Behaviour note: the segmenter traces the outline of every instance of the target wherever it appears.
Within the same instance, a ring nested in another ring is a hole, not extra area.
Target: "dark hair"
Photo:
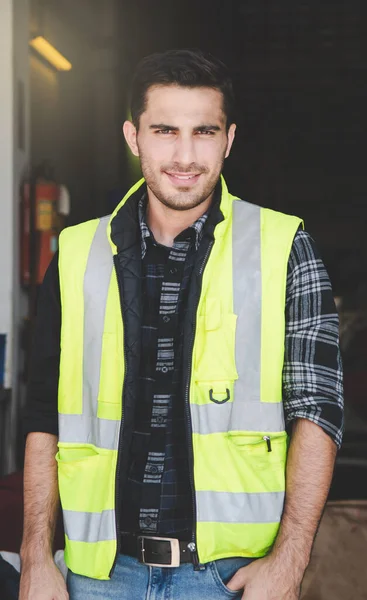
[[[149,55],[138,64],[132,83],[131,104],[131,114],[133,123],[138,130],[140,116],[145,111],[147,90],[154,85],[178,85],[184,87],[207,87],[216,89],[223,94],[223,110],[227,119],[227,130],[234,119],[234,97],[232,83],[227,67],[219,60],[208,53],[195,49],[178,49]]]

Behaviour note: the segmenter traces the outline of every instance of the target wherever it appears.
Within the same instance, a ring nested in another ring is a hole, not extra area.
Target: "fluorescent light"
[[[72,64],[53,46],[42,36],[39,36],[32,39],[29,43],[34,49],[38,52],[58,70],[63,71],[68,71],[72,68]]]

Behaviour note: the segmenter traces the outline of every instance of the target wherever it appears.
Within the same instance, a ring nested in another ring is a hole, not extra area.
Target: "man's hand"
[[[303,575],[292,571],[279,563],[280,561],[270,555],[264,558],[259,559],[240,569],[237,572],[228,583],[227,586],[231,591],[244,590],[242,600],[298,600],[300,593],[300,587]]]
[[[20,553],[22,565],[20,587],[20,600],[69,600],[65,582],[61,573],[53,561],[52,544],[58,510],[59,500],[57,477],[57,464],[55,458],[57,450],[57,436],[40,432],[33,432],[28,435],[26,445],[24,473],[24,524],[22,545]]]
[[[65,581],[60,571],[52,559],[46,564],[30,564],[26,563],[22,564],[19,600],[68,600],[69,596],[67,590]]]

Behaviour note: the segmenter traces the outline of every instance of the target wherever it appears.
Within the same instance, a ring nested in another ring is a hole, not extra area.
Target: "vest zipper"
[[[189,474],[192,499],[193,518],[192,541],[186,546],[190,552],[193,565],[195,571],[203,570],[205,567],[200,564],[198,554],[196,540],[196,532],[197,516],[194,479],[193,474],[193,463],[194,465],[192,438],[192,426],[189,399],[189,394],[192,365],[192,355],[196,329],[196,318],[195,318],[193,330],[190,341],[190,348],[189,359],[187,371],[187,378],[185,392],[185,407],[188,445],[189,461]],[[199,276],[202,276],[205,267],[214,243],[214,241],[211,241],[199,269]],[[201,292],[201,288],[195,303],[195,314],[197,309]]]
[[[271,443],[271,439],[270,437],[265,435],[264,437],[263,435],[263,440],[266,441],[267,447],[267,451],[270,452],[272,451]]]
[[[118,445],[118,451],[116,472],[115,485],[116,486],[115,493],[116,537],[116,553],[114,561],[109,574],[110,579],[112,577],[116,564],[118,555],[120,550],[120,534],[119,530],[120,520],[120,469],[121,459],[122,439],[124,420],[124,407],[123,402],[125,385],[124,384],[126,377],[126,369],[127,361],[125,341],[125,334],[124,337],[123,343],[124,353],[124,362],[125,372],[122,393],[122,409],[121,422]],[[124,322],[123,318],[122,297],[122,288],[118,274],[117,261],[117,257],[115,254],[114,259],[114,267],[118,286],[122,321]]]

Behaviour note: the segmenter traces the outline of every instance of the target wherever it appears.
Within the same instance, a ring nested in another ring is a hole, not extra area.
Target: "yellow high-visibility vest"
[[[202,266],[202,285],[196,312],[195,334],[190,355],[191,376],[187,388],[188,419],[192,434],[193,466],[192,472],[195,506],[194,538],[201,563],[227,557],[262,557],[271,549],[278,531],[284,503],[287,444],[282,401],[282,372],[284,356],[286,283],[288,259],[295,234],[301,223],[300,219],[244,202],[230,195],[222,177],[222,194],[220,208],[224,218],[215,228],[213,242]],[[58,475],[66,538],[65,562],[73,572],[96,579],[109,579],[117,554],[116,494],[116,472],[123,411],[123,390],[125,378],[124,347],[124,329],[118,285],[112,258],[118,251],[111,238],[111,222],[127,201],[144,184],[142,179],[128,193],[111,216],[93,220],[64,230],[60,236],[59,269],[62,314],[59,392],[59,418]]]

